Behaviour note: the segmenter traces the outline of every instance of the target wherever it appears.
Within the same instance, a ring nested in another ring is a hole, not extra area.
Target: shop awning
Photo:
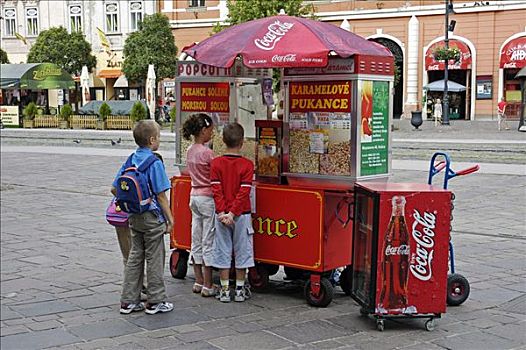
[[[447,69],[463,69],[461,70],[471,69],[472,61],[472,57],[471,52],[468,46],[464,43],[458,40],[454,39],[449,39],[449,48],[453,48],[455,47],[459,49],[461,53],[461,56],[459,61],[455,63],[450,62]],[[444,41],[440,41],[430,46],[427,51],[425,57],[425,66],[427,71],[444,70],[444,61],[436,61],[433,56],[433,54],[437,47],[444,47],[445,45]]]
[[[121,69],[117,68],[113,69],[103,69],[99,72],[97,76],[100,78],[117,78],[122,75],[122,73]]]
[[[3,89],[32,89],[36,90],[41,89],[75,89],[75,83],[71,75],[62,69],[57,65],[50,63],[31,63],[27,64],[2,64],[0,67],[0,87]]]
[[[125,88],[129,86],[128,81],[125,75],[121,75],[116,81],[115,80],[114,87],[123,88]]]
[[[444,80],[438,80],[428,84],[423,88],[431,91],[444,91]],[[448,91],[452,92],[456,92],[465,91],[466,87],[450,80],[448,80]]]
[[[515,78],[526,79],[526,66],[524,67],[516,74]]]
[[[505,45],[500,53],[500,68],[519,68],[526,67],[526,36],[522,36],[514,39],[509,42]]]

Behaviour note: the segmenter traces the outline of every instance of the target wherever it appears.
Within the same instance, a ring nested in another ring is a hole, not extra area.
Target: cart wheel
[[[264,266],[269,276],[272,276],[279,272],[279,265],[276,265],[263,263],[260,265]]]
[[[349,264],[342,272],[340,276],[340,286],[346,295],[349,296],[351,295],[352,281],[352,269],[350,265]]]
[[[183,250],[175,249],[170,256],[169,267],[170,265],[170,271],[173,277],[177,279],[184,279],[187,273],[188,263],[188,253]]]
[[[305,297],[309,305],[319,307],[324,307],[328,306],[331,302],[333,298],[334,294],[334,288],[331,283],[327,278],[320,278],[320,291],[318,296],[314,295],[311,290],[311,281],[309,278],[306,283],[304,291]]]
[[[264,292],[268,288],[269,284],[269,274],[267,270],[264,265],[258,264],[254,267],[249,269],[248,274],[248,279],[252,289],[259,292]]]
[[[457,306],[462,304],[468,297],[470,292],[470,288],[468,280],[463,276],[459,274],[449,274],[447,282],[447,304],[450,306]]]
[[[382,319],[377,319],[376,322],[376,327],[378,331],[384,331],[384,320]]]
[[[436,323],[435,319],[433,318],[431,318],[425,322],[425,329],[428,331],[433,331],[435,329]]]
[[[305,279],[305,271],[299,269],[286,266],[284,266],[284,271],[286,275],[286,279],[291,280]]]

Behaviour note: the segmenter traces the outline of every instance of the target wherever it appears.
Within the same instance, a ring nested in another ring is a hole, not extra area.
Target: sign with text
[[[522,36],[514,39],[509,42],[505,45],[500,53],[500,68],[521,68],[526,66],[526,36]]]
[[[388,173],[388,169],[389,107],[389,86],[388,82],[374,81],[363,81],[361,93],[361,176],[381,174]]]
[[[6,106],[2,105],[1,107],[0,105],[0,112],[2,124],[7,126],[8,125],[18,126],[19,124],[19,107],[17,106]]]
[[[291,82],[289,86],[289,109],[291,113],[298,112],[350,112],[350,94],[351,86],[349,81],[338,81],[334,82],[324,81],[317,81],[315,82]]]
[[[181,82],[181,98],[180,105],[181,111],[186,112],[224,113],[229,113],[229,104],[230,88],[228,83],[189,83]]]

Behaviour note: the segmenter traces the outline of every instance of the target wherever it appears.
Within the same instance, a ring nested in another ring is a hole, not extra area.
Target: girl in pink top
[[[190,208],[192,212],[191,257],[193,263],[195,278],[195,282],[192,289],[194,293],[199,293],[205,297],[214,296],[215,292],[212,283],[212,248],[214,240],[214,220],[215,206],[210,181],[210,164],[215,154],[206,144],[211,140],[214,128],[212,119],[207,114],[199,113],[190,116],[183,125],[182,136],[189,141],[193,136],[194,144],[187,150],[187,168],[191,178]]]

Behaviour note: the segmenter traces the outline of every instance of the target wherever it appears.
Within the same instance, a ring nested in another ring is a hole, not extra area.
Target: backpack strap
[[[133,158],[133,152],[127,159],[125,163],[124,164],[123,168],[123,172],[127,169],[131,167],[133,167],[132,156]]]
[[[139,165],[138,170],[138,171],[143,172],[147,170],[155,161],[160,160],[153,154],[150,156]]]

